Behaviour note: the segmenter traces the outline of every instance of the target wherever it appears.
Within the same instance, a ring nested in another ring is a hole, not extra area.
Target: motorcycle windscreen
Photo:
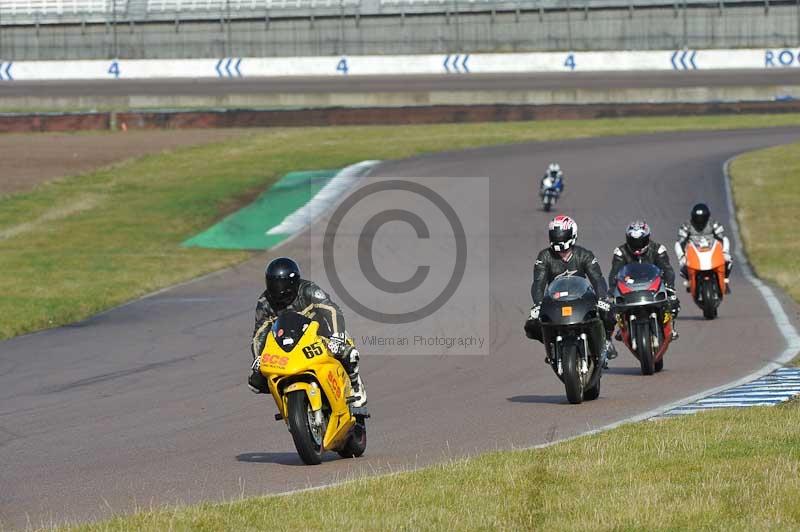
[[[586,296],[596,297],[591,283],[583,277],[577,276],[568,276],[554,279],[547,287],[544,298],[561,302],[574,301],[582,299]]]
[[[632,263],[622,267],[617,275],[616,280],[631,291],[647,290],[652,286],[655,281],[661,277],[661,270],[657,266],[647,263]]]
[[[301,339],[312,320],[302,314],[292,311],[287,311],[280,314],[273,324],[271,331],[278,345],[286,352],[291,352]]]

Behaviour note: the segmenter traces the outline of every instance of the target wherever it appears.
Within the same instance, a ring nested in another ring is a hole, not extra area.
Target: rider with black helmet
[[[525,324],[525,331],[528,338],[542,341],[541,323],[539,319],[539,310],[547,285],[558,277],[574,275],[587,278],[592,285],[599,300],[598,307],[601,312],[606,330],[605,350],[608,359],[616,358],[617,353],[610,339],[614,326],[614,322],[607,299],[607,286],[602,274],[598,261],[592,252],[576,244],[577,236],[577,224],[568,216],[558,215],[548,225],[549,246],[539,252],[534,266],[531,293],[533,304],[529,318]]]
[[[626,231],[626,242],[613,250],[612,264],[609,274],[609,286],[614,286],[616,277],[622,267],[631,263],[642,263],[653,264],[661,270],[661,275],[670,295],[670,307],[673,317],[677,317],[680,310],[680,304],[674,289],[675,273],[670,263],[667,248],[663,245],[651,239],[651,231],[649,225],[640,219],[628,224]],[[673,339],[677,339],[678,335],[673,321],[672,335]]]
[[[273,260],[267,265],[265,272],[266,289],[258,299],[255,312],[255,325],[251,347],[254,361],[248,383],[254,393],[269,393],[266,380],[259,371],[260,355],[263,350],[268,333],[279,312],[287,309],[296,311],[320,322],[322,330],[329,332],[329,347],[333,355],[340,360],[349,374],[354,395],[358,398],[351,404],[355,407],[363,407],[366,403],[366,390],[359,373],[359,351],[353,347],[352,340],[346,336],[344,318],[340,309],[318,285],[311,281],[302,279],[299,267],[295,261],[284,256]]]
[[[725,281],[726,285],[726,292],[730,293],[729,282],[729,277],[732,267],[732,258],[730,254],[730,244],[728,239],[724,234],[724,227],[710,217],[710,209],[705,203],[698,203],[692,209],[689,222],[681,225],[678,230],[678,239],[675,244],[675,252],[679,259],[681,277],[687,278],[686,266],[685,249],[688,242],[692,237],[699,237],[714,238],[722,243],[726,267]],[[684,282],[688,291],[688,282]]]

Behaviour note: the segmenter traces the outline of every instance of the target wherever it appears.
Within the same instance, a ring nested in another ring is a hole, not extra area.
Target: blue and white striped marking
[[[781,368],[769,374],[747,383],[716,393],[693,402],[670,410],[664,413],[661,417],[689,414],[719,408],[737,408],[755,406],[768,406],[778,404],[800,394],[800,368]]]

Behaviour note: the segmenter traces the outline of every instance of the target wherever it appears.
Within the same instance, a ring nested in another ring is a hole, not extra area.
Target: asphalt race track
[[[139,95],[144,96],[221,96],[233,94],[313,93],[371,93],[394,92],[410,93],[436,91],[505,91],[591,89],[599,90],[649,88],[728,87],[753,87],[795,85],[800,84],[800,69],[776,69],[772,70],[737,70],[682,72],[674,71],[598,73],[536,73],[445,75],[307,77],[222,79],[194,79],[49,81],[45,82],[17,81],[7,84],[0,84],[0,97],[20,96],[29,97],[111,96]]]
[[[367,347],[362,365],[370,394],[369,446],[363,459],[332,459],[315,468],[301,465],[284,424],[273,421],[272,399],[251,394],[244,384],[250,360],[247,349],[254,301],[261,289],[265,254],[243,265],[129,304],[78,324],[10,340],[0,345],[0,521],[8,526],[91,519],[154,504],[226,499],[331,483],[358,475],[395,471],[481,451],[533,445],[581,433],[731,381],[761,367],[785,346],[762,299],[737,271],[733,276],[733,295],[722,304],[718,321],[703,322],[699,310],[684,296],[679,340],[667,352],[664,372],[652,377],[641,377],[636,360],[620,346],[620,356],[605,375],[600,400],[576,406],[566,404],[562,385],[543,362],[543,349],[525,339],[521,326],[530,305],[529,288],[534,255],[546,243],[546,214],[540,210],[535,193],[538,174],[551,161],[558,160],[567,173],[566,192],[560,207],[578,220],[580,243],[597,251],[605,273],[629,219],[644,215],[654,229],[654,237],[671,247],[676,228],[694,202],[703,198],[723,224],[727,221],[721,164],[732,156],[748,150],[800,140],[800,128],[764,130],[679,133],[506,146],[427,156],[383,164],[376,176],[489,177],[490,222],[477,258],[490,262],[490,356],[371,356]],[[450,336],[475,333],[469,309],[429,317],[423,327]],[[362,317],[347,311],[348,329],[355,335],[393,335],[397,328],[388,324],[371,331]],[[299,237],[278,252],[307,260],[315,238]],[[386,277],[406,278],[409,266],[388,256],[376,258]],[[430,250],[430,265],[448,261],[449,249]],[[374,207],[387,209],[394,203],[387,194]]]

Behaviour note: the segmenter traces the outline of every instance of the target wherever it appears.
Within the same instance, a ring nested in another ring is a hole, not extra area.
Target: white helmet
[[[561,174],[561,169],[559,164],[557,163],[552,163],[548,166],[547,173],[547,174],[553,177],[555,177]]]

